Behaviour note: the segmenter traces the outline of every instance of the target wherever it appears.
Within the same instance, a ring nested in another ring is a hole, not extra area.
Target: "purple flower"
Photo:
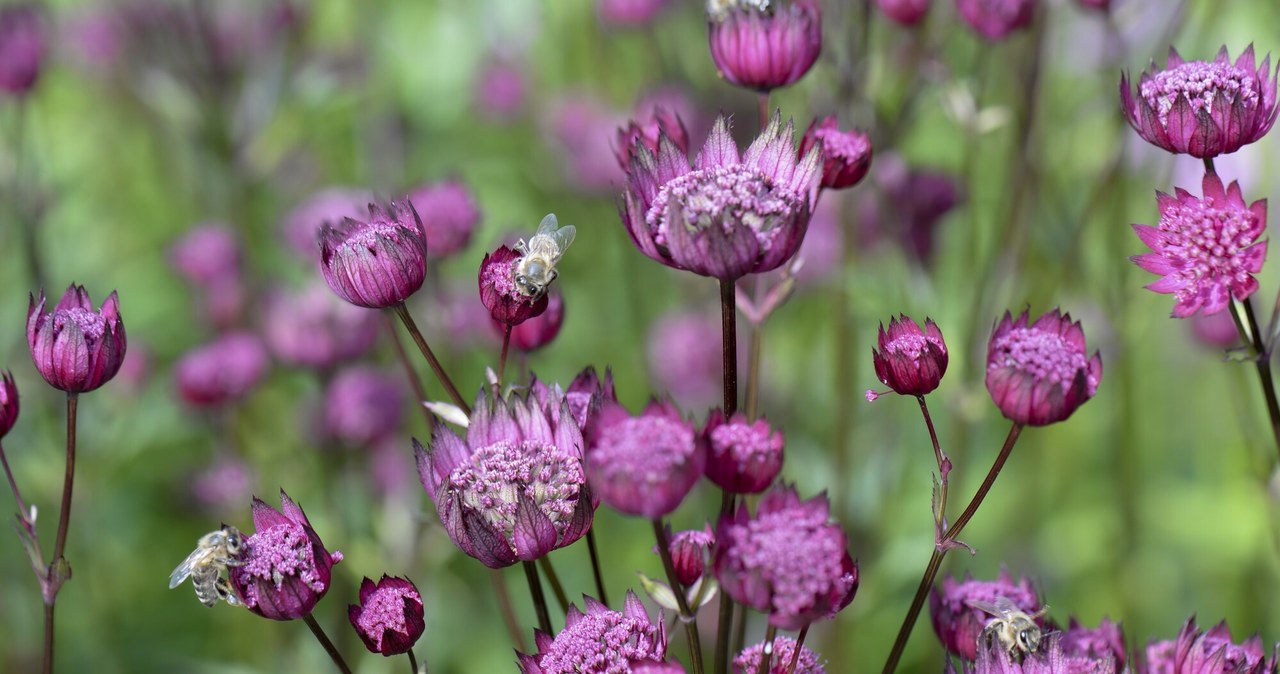
[[[879,350],[873,349],[874,367],[879,380],[900,395],[922,396],[935,390],[946,371],[948,363],[948,351],[941,332],[934,322],[927,318],[924,329],[907,316],[901,315],[895,319],[891,319],[887,333],[882,323],[879,329],[878,340]]]
[[[714,483],[730,493],[738,494],[759,493],[767,489],[780,472],[784,457],[784,439],[782,433],[772,429],[766,420],[760,419],[750,423],[740,411],[727,420],[722,410],[717,408],[711,412],[702,433],[707,451],[706,476]]]
[[[516,270],[522,255],[504,245],[484,256],[478,275],[478,282],[481,301],[494,320],[507,325],[517,325],[546,311],[549,303],[547,292],[536,296],[527,296],[516,282]]]
[[[794,638],[778,635],[773,641],[767,674],[825,674],[826,670],[816,653],[805,646],[799,646],[800,652],[797,658],[795,652],[798,644]],[[765,641],[746,648],[732,659],[733,674],[760,674],[759,668],[764,656]],[[794,657],[796,662],[793,670],[790,665]]]
[[[386,207],[370,203],[368,223],[347,218],[339,225],[323,224],[320,235],[320,260],[322,273],[329,286],[338,296],[355,305],[368,308],[387,308],[401,303],[421,287],[425,277],[427,247],[423,223],[409,201],[397,201]]]
[[[1194,313],[1189,320],[1191,331],[1196,340],[1202,344],[1211,348],[1219,350],[1230,349],[1240,344],[1240,335],[1230,312],[1220,312],[1216,314],[1208,315],[1201,313]]]
[[[1135,98],[1127,74],[1121,77],[1120,90],[1125,118],[1143,139],[1171,153],[1183,153],[1204,159],[1233,152],[1265,135],[1278,118],[1276,73],[1271,71],[1269,55],[1258,68],[1251,44],[1232,65],[1224,45],[1213,62],[1185,61],[1171,46],[1165,70],[1157,70],[1154,64],[1140,76]]]
[[[589,437],[597,425],[600,411],[607,402],[617,403],[617,397],[611,371],[607,369],[603,380],[599,377],[594,367],[588,366],[573,379],[565,393],[565,398],[571,412],[582,431],[584,438]]]
[[[299,204],[284,217],[282,225],[283,236],[292,249],[308,259],[314,259],[319,234],[324,223],[338,223],[346,219],[361,219],[366,213],[365,207],[374,197],[368,190],[350,187],[327,187],[315,193]]]
[[[1157,191],[1157,201],[1161,214],[1158,226],[1132,225],[1139,237],[1153,252],[1132,257],[1132,261],[1145,270],[1163,276],[1146,287],[1156,292],[1174,294],[1176,299],[1172,315],[1182,319],[1195,313],[1214,314],[1227,307],[1232,297],[1243,300],[1255,292],[1259,285],[1253,274],[1260,273],[1267,251],[1268,241],[1256,241],[1266,230],[1267,205],[1265,198],[1247,206],[1238,183],[1234,181],[1226,190],[1216,174],[1206,173],[1203,180],[1203,198],[1197,198],[1177,187],[1174,197]]]
[[[624,176],[616,167],[615,153],[611,146],[617,128],[626,122],[624,114],[588,94],[566,95],[553,109],[548,136],[555,140],[567,178],[577,189],[588,192],[611,190]]]
[[[190,480],[190,492],[199,507],[212,514],[223,512],[252,496],[252,486],[256,480],[251,466],[243,460],[228,452],[222,452],[213,462],[193,475]]]
[[[968,661],[976,661],[978,639],[985,626],[995,618],[990,614],[970,604],[975,601],[993,604],[998,597],[1003,597],[1028,614],[1034,614],[1042,608],[1034,587],[1025,577],[1015,583],[1007,570],[1003,570],[995,581],[981,581],[967,577],[959,582],[949,577],[929,595],[929,604],[933,627],[946,650]],[[1043,627],[1043,619],[1036,620]]]
[[[715,544],[715,536],[709,524],[702,530],[685,530],[669,536],[669,550],[679,583],[684,586],[692,586],[703,574],[707,565],[709,555]]]
[[[928,264],[932,257],[938,224],[962,199],[954,179],[944,173],[926,169],[912,169],[898,155],[886,155],[878,159],[874,180],[882,191],[881,198],[860,198],[857,213],[859,247],[866,249],[874,247],[882,237],[889,237],[921,263]]]
[[[294,620],[308,615],[329,589],[332,567],[343,559],[342,552],[329,553],[301,508],[281,489],[282,513],[255,496],[252,505],[255,533],[247,539],[242,565],[230,567],[230,580],[236,592],[253,613],[274,620]]]
[[[0,375],[0,438],[4,437],[15,425],[19,412],[19,393],[14,379],[10,371],[6,370]]]
[[[821,182],[822,188],[843,189],[856,185],[866,176],[871,164],[873,152],[869,136],[857,130],[841,131],[834,114],[821,119],[814,118],[802,138],[799,151],[802,156],[816,145],[821,149],[824,159]]]
[[[641,27],[653,21],[656,17],[668,4],[668,0],[597,0],[597,11],[601,21],[615,26],[630,27]]]
[[[554,395],[547,403],[560,411],[553,420],[544,411],[544,405],[532,395],[490,400],[483,392],[477,398],[464,440],[440,422],[434,427],[430,450],[414,442],[420,480],[433,502],[449,536],[461,550],[491,568],[502,568],[518,561],[532,561],[580,539],[591,526],[594,510],[582,463],[582,435],[565,402]]]
[[[904,26],[916,26],[921,22],[927,13],[930,6],[931,0],[877,0],[877,5],[883,14],[892,20]]]
[[[633,591],[627,591],[623,612],[614,611],[590,597],[584,597],[585,613],[572,605],[566,615],[564,629],[553,637],[539,630],[534,634],[538,652],[534,655],[517,654],[521,674],[567,674],[571,672],[622,672],[641,671],[640,666],[666,663],[667,642],[664,622],[660,612],[657,620],[650,619],[643,605]],[[649,669],[643,671],[658,672],[672,671],[667,669]]]
[[[247,332],[237,332],[224,335],[212,342],[184,354],[174,366],[174,378],[179,394],[188,404],[198,407],[214,407],[237,401],[249,393],[267,373],[270,363],[264,346],[257,336]]]
[[[717,403],[722,393],[722,373],[721,328],[717,319],[711,313],[700,311],[675,311],[662,316],[650,326],[647,349],[648,369],[656,390],[666,392],[684,407],[692,409],[703,408]]]
[[[806,231],[819,176],[820,151],[813,149],[798,162],[790,122],[784,128],[777,114],[741,157],[729,132],[728,121],[721,115],[692,166],[672,139],[660,133],[657,157],[640,144],[634,146],[622,216],[633,241],[643,254],[666,265],[731,282],[746,274],[770,271],[782,265],[795,253]]]
[[[821,13],[819,4],[814,0],[759,2],[744,0],[721,1],[709,3],[708,23],[711,56],[721,75],[732,84],[762,92],[793,84],[806,74],[816,61],[822,48]]]
[[[317,281],[298,291],[278,291],[268,295],[262,320],[264,338],[273,355],[286,364],[327,370],[363,355],[373,346],[377,338],[379,327],[377,313],[366,311],[341,300],[323,284]]]
[[[664,135],[671,140],[682,154],[688,153],[689,137],[687,129],[679,115],[668,111],[663,107],[655,105],[646,113],[639,114],[617,130],[614,151],[619,164],[623,171],[627,170],[631,162],[632,148],[639,142],[651,153],[656,154],[659,150],[659,138]]]
[[[1086,355],[1085,336],[1079,323],[1055,309],[1029,325],[1028,311],[1024,310],[1015,320],[1007,311],[993,332],[988,347],[986,386],[994,401],[1006,418],[1019,424],[1041,426],[1065,420],[1081,405],[1094,396],[1102,376],[1102,361],[1097,351],[1091,358]]]
[[[327,435],[355,447],[368,447],[389,435],[397,433],[404,407],[405,393],[401,384],[401,378],[369,366],[356,365],[339,372],[330,382],[325,396],[323,422]]]
[[[81,393],[95,390],[113,378],[120,368],[127,349],[127,341],[117,295],[114,290],[95,312],[88,290],[72,283],[52,312],[45,314],[46,297],[41,290],[38,301],[30,296],[27,323],[27,339],[35,367],[50,386],[68,393]]]
[[[241,245],[235,233],[225,222],[207,222],[196,225],[171,246],[169,253],[170,263],[179,274],[192,284],[204,290],[213,290],[230,282],[238,282],[241,272]]]
[[[408,652],[425,631],[424,608],[420,594],[412,582],[406,579],[384,575],[375,585],[367,576],[363,579],[359,593],[360,605],[349,605],[348,616],[354,629],[371,652],[378,653],[388,657]]]
[[[1109,655],[1096,657],[1068,652],[1064,647],[1065,636],[1057,631],[1045,635],[1035,651],[1018,659],[995,638],[978,649],[976,662],[972,664],[965,662],[962,671],[966,674],[1116,674],[1122,670],[1117,668],[1114,658]],[[948,662],[948,672],[954,672],[952,665]]]
[[[547,307],[546,311],[511,328],[510,346],[522,352],[531,352],[550,344],[558,335],[563,324],[565,312],[563,296],[558,292],[548,292],[547,297]],[[495,321],[495,325],[501,333],[507,326]]]
[[[1104,618],[1097,628],[1086,628],[1080,625],[1076,619],[1071,617],[1067,631],[1063,632],[1059,643],[1064,656],[1070,660],[1111,661],[1111,671],[1122,672],[1126,661],[1126,651],[1124,634],[1121,625]]]
[[[1257,634],[1240,644],[1234,643],[1225,620],[1206,632],[1200,632],[1193,617],[1187,620],[1175,641],[1161,641],[1149,643],[1136,669],[1137,674],[1216,674],[1229,672],[1233,674],[1275,674],[1277,670],[1277,659],[1275,653],[1267,659],[1261,638]]]
[[[1035,0],[956,0],[957,8],[963,19],[972,29],[988,40],[993,41],[1001,40],[1014,30],[1028,26],[1034,17]]]
[[[438,183],[423,185],[406,196],[422,220],[425,230],[428,259],[436,260],[446,258],[464,249],[468,244],[474,230],[480,219],[480,212],[470,192],[464,184],[456,180],[446,180]]]
[[[13,4],[0,9],[0,90],[13,95],[26,95],[35,84],[40,73],[45,51],[45,31],[39,10],[35,4]]]
[[[676,509],[703,473],[705,454],[693,424],[683,418],[672,403],[653,400],[639,416],[632,416],[617,401],[605,401],[587,439],[586,470],[591,486],[602,501],[620,512],[653,520],[663,517]]]
[[[524,74],[515,66],[500,60],[494,60],[482,68],[477,77],[475,90],[473,94],[476,107],[488,118],[499,121],[509,121],[518,116],[524,105],[527,93]]]
[[[848,552],[846,536],[837,524],[830,521],[829,503],[824,493],[802,502],[793,487],[780,485],[767,492],[760,502],[755,517],[751,516],[745,503],[731,516],[721,520],[716,531],[715,574],[725,592],[737,602],[768,614],[769,624],[785,630],[799,630],[816,620],[832,617],[852,601],[859,583],[858,568]]]

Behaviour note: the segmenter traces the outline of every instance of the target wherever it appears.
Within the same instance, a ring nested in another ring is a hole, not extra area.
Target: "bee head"
[[[1033,652],[1037,650],[1041,640],[1040,629],[1033,627],[1029,627],[1020,630],[1017,635],[1017,639],[1019,647],[1028,652]]]

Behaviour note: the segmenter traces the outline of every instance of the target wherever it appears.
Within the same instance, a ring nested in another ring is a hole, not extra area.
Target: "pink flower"
[[[683,672],[678,668],[643,669],[647,666],[666,663],[667,638],[662,614],[655,620],[650,619],[643,605],[633,591],[628,591],[622,612],[614,611],[590,597],[584,597],[585,613],[572,605],[566,613],[564,630],[553,636],[537,630],[535,637],[538,652],[534,655],[517,654],[521,674],[566,674],[572,672]]]
[[[802,138],[799,153],[804,155],[814,146],[821,147],[824,159],[821,184],[824,188],[843,189],[856,185],[865,177],[870,167],[873,153],[870,138],[858,130],[840,131],[835,115],[830,115],[820,120],[815,118]]]
[[[1073,653],[1064,648],[1065,636],[1059,632],[1049,632],[1044,634],[1038,646],[1033,652],[1021,657],[1014,655],[995,638],[979,646],[976,662],[963,664],[962,671],[966,674],[1116,674],[1122,670],[1117,667],[1113,656]],[[948,672],[955,673],[952,664],[948,662]]]
[[[169,253],[170,263],[179,274],[192,284],[202,289],[212,290],[221,285],[239,280],[241,272],[241,246],[236,234],[228,224],[220,222],[207,222],[196,225],[171,246]]]
[[[526,295],[517,283],[516,270],[522,256],[504,244],[491,253],[486,253],[479,270],[478,283],[481,301],[494,321],[508,325],[517,325],[546,311],[549,303],[548,296],[545,292],[537,296]]]
[[[656,17],[668,4],[668,0],[597,0],[597,12],[602,22],[620,27],[641,27],[653,21]]]
[[[1156,70],[1154,64],[1140,76],[1136,98],[1132,93],[1128,74],[1121,77],[1120,90],[1124,113],[1129,123],[1143,139],[1171,153],[1185,153],[1203,159],[1233,152],[1265,135],[1275,123],[1280,109],[1277,105],[1277,73],[1271,71],[1269,55],[1258,68],[1251,44],[1232,65],[1224,45],[1213,62],[1185,61],[1171,46],[1165,70]]]
[[[6,5],[0,12],[0,91],[19,96],[27,94],[35,85],[41,70],[45,54],[45,30],[37,4],[23,4]]]
[[[1176,299],[1172,315],[1181,319],[1199,312],[1214,314],[1226,308],[1232,299],[1244,300],[1257,290],[1259,285],[1253,274],[1260,273],[1267,251],[1267,241],[1256,241],[1266,229],[1266,199],[1246,206],[1238,183],[1234,182],[1225,190],[1217,174],[1207,173],[1203,180],[1203,198],[1197,198],[1179,187],[1173,196],[1157,192],[1157,202],[1162,216],[1157,227],[1137,224],[1133,226],[1139,237],[1153,252],[1131,258],[1143,270],[1162,275],[1161,279],[1146,286],[1155,292],[1174,294]]]
[[[1097,351],[1090,359],[1086,354],[1085,336],[1079,323],[1055,309],[1030,324],[1026,309],[1015,320],[1007,310],[989,340],[986,381],[988,391],[1005,417],[1019,424],[1039,426],[1065,420],[1079,407],[1094,396],[1102,376],[1102,361]]]
[[[314,259],[317,247],[317,242],[322,226],[326,223],[339,223],[346,219],[358,220],[366,215],[365,207],[373,200],[373,196],[368,190],[350,187],[329,187],[318,191],[296,206],[283,218],[282,235],[291,248],[307,259]]]
[[[10,371],[6,370],[0,375],[0,438],[4,437],[15,425],[19,412],[19,396],[15,381]]]
[[[678,582],[685,587],[692,586],[703,574],[707,565],[709,555],[715,545],[715,535],[708,524],[703,529],[681,531],[669,536],[669,549]]]
[[[512,327],[510,339],[510,346],[522,352],[531,352],[547,346],[557,337],[563,324],[565,313],[563,295],[558,292],[549,292],[547,296],[547,311]],[[500,333],[506,328],[500,322],[495,322],[495,326]]]
[[[225,334],[211,343],[185,353],[174,366],[174,378],[179,394],[188,404],[198,407],[214,407],[234,402],[246,396],[266,375],[270,364],[265,348],[257,336],[245,331]]]
[[[959,582],[949,577],[929,595],[929,606],[934,630],[946,650],[968,661],[976,661],[978,638],[982,631],[995,617],[971,604],[976,601],[993,605],[998,597],[1003,597],[1028,614],[1034,614],[1040,609],[1041,605],[1034,587],[1029,580],[1024,578],[1015,583],[1008,570],[1003,570],[995,581],[980,581],[968,577]],[[1044,620],[1037,620],[1037,624],[1044,625]]]
[[[728,492],[736,494],[759,493],[768,488],[780,472],[784,457],[784,439],[782,433],[771,428],[767,421],[760,419],[749,423],[740,411],[727,419],[718,407],[712,411],[703,430],[703,440],[708,452],[705,474],[710,480]]]
[[[878,338],[879,349],[873,349],[873,360],[876,373],[879,380],[900,395],[922,396],[935,390],[946,371],[948,363],[948,351],[941,331],[933,321],[927,318],[923,331],[915,321],[904,315],[891,319],[887,333],[881,323]]]
[[[378,315],[343,301],[321,282],[317,281],[298,291],[279,291],[268,294],[262,320],[264,338],[273,355],[287,364],[327,370],[363,355],[374,345],[379,332]]]
[[[618,128],[614,151],[621,168],[625,172],[630,165],[632,149],[638,141],[651,153],[656,154],[659,150],[659,138],[664,135],[671,140],[682,154],[687,153],[689,145],[688,132],[680,116],[660,106],[654,106],[645,112],[628,121],[627,126]]]
[[[356,365],[343,370],[332,379],[325,394],[323,424],[328,435],[348,445],[356,447],[370,447],[385,437],[398,433],[406,396],[402,383],[402,375],[394,375],[366,365]]]
[[[761,673],[759,668],[764,656],[765,641],[747,647],[733,658],[733,674],[825,674],[826,670],[816,653],[806,646],[801,646],[791,637],[779,635],[773,641],[767,672]],[[796,662],[794,670],[790,666],[794,657]],[[798,646],[800,650],[799,655],[794,654]]]
[[[722,373],[721,328],[717,317],[706,311],[672,311],[660,317],[650,326],[647,338],[647,354],[648,368],[655,390],[666,393],[686,409],[700,409],[716,404],[722,396]]]
[[[1121,625],[1104,618],[1097,628],[1085,628],[1072,616],[1067,630],[1063,632],[1059,643],[1063,653],[1067,658],[1084,660],[1093,662],[1100,661],[1109,661],[1112,665],[1112,671],[1123,672],[1126,659],[1126,650],[1124,633]]]
[[[386,308],[398,305],[422,287],[425,276],[427,247],[423,223],[409,201],[397,201],[386,207],[370,203],[368,223],[347,219],[337,226],[326,223],[320,230],[320,264],[325,281],[338,296],[355,305],[368,308]]]
[[[517,67],[499,60],[495,60],[482,67],[477,77],[473,95],[475,105],[483,115],[493,120],[506,122],[515,119],[523,109],[527,95],[525,77]]]
[[[46,298],[42,290],[38,301],[30,296],[27,323],[27,339],[35,367],[50,386],[68,393],[81,393],[95,390],[114,377],[122,365],[128,345],[117,294],[114,290],[102,304],[100,310],[94,310],[90,295],[84,287],[71,284],[53,311],[45,315]]]
[[[406,195],[422,220],[425,230],[428,258],[434,260],[444,259],[461,251],[466,247],[480,218],[480,212],[471,193],[464,184],[456,180],[447,180],[437,183],[424,185]]]
[[[910,27],[919,24],[927,13],[930,6],[931,0],[877,0],[877,5],[883,14],[901,25]]]
[[[420,594],[412,582],[406,579],[384,575],[376,584],[366,577],[362,581],[359,593],[360,604],[349,606],[348,616],[352,626],[370,651],[387,657],[408,652],[425,631],[424,607]]]
[[[957,8],[965,22],[975,31],[988,40],[997,41],[1005,37],[1014,30],[1025,27],[1030,24],[1034,16],[1035,0],[956,0]]]
[[[669,402],[652,401],[640,415],[634,417],[615,401],[605,401],[587,439],[586,472],[592,488],[604,503],[623,513],[654,520],[673,512],[684,499],[703,473],[705,455],[693,424],[681,417],[679,410]]]
[[[793,84],[806,74],[816,61],[822,48],[821,11],[817,0],[780,0],[773,2],[751,2],[740,0],[715,3],[708,15],[710,49],[713,60],[722,76],[732,84],[762,92]]]
[[[1200,632],[1193,617],[1187,620],[1175,641],[1161,641],[1149,643],[1136,669],[1137,674],[1216,674],[1227,672],[1234,674],[1274,674],[1277,670],[1277,659],[1274,651],[1271,658],[1267,658],[1261,638],[1256,635],[1240,644],[1235,643],[1224,620],[1206,632]]]
[[[332,567],[343,559],[342,552],[329,553],[301,508],[281,489],[282,513],[254,496],[252,508],[255,533],[247,539],[242,565],[230,567],[230,580],[236,592],[251,612],[273,620],[294,620],[308,615],[329,589]]]

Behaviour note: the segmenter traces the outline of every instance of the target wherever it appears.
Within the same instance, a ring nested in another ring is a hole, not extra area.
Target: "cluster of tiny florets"
[[[1228,103],[1239,100],[1245,107],[1252,108],[1258,104],[1259,94],[1255,87],[1256,74],[1237,67],[1229,63],[1192,61],[1168,70],[1159,71],[1140,85],[1140,94],[1157,113],[1161,124],[1167,123],[1169,114],[1179,97],[1185,97],[1194,112],[1212,113],[1215,99],[1222,94]]]
[[[553,447],[527,441],[516,443],[501,441],[479,449],[472,455],[470,463],[458,467],[449,475],[449,486],[462,494],[465,503],[481,512],[495,526],[509,533],[514,530],[521,494],[529,497],[557,526],[566,522],[573,516],[581,486],[585,480],[578,458],[562,455]]]
[[[746,225],[765,237],[761,242],[768,248],[769,232],[776,220],[792,217],[801,198],[773,182],[768,176],[738,164],[693,171],[672,180],[662,187],[646,214],[646,224],[656,228],[655,242],[666,246],[668,238],[667,229],[671,224],[666,217],[669,202],[673,200],[682,208],[684,219],[689,226],[706,227],[719,222],[727,231],[739,225]]]

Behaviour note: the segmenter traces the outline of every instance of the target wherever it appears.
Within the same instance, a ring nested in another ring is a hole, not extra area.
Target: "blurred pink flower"
[[[282,234],[289,246],[307,260],[313,260],[317,257],[319,232],[324,223],[338,224],[345,218],[360,219],[367,215],[366,207],[373,199],[372,193],[367,190],[353,187],[327,187],[315,193],[293,208],[282,220]]]
[[[629,27],[641,27],[653,21],[656,17],[668,4],[668,0],[597,0],[597,12],[602,22],[616,26]]]
[[[622,182],[625,176],[618,166],[612,145],[618,128],[628,124],[625,115],[586,93],[564,95],[554,108],[550,122],[550,136],[555,139],[567,178],[578,189],[589,192],[607,190]]]
[[[497,121],[511,121],[523,111],[527,96],[527,87],[524,74],[517,66],[501,60],[493,60],[482,67],[477,76],[474,94],[475,105],[484,116]]]
[[[717,315],[709,311],[678,311],[666,314],[652,325],[649,332],[647,349],[649,369],[655,391],[667,393],[684,408],[697,409],[708,407],[720,400],[722,391],[721,327]]]

